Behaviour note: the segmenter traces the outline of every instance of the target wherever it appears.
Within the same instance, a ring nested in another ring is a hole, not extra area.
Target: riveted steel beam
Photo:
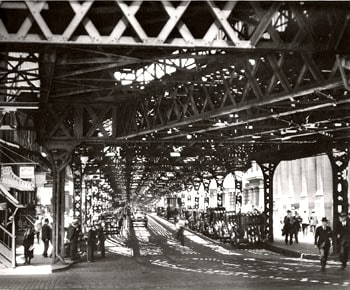
[[[228,1],[223,5],[219,5],[214,1],[183,1],[176,5],[171,1],[131,1],[96,1],[92,0],[79,2],[68,1],[61,1],[60,5],[51,1],[18,1],[12,5],[5,1],[0,4],[0,42],[18,45],[23,43],[52,44],[96,45],[105,46],[117,45],[128,46],[155,46],[168,48],[179,47],[192,47],[225,48],[249,50],[253,48],[284,50],[298,50],[307,48],[311,50],[318,50],[329,49],[330,42],[336,46],[330,49],[342,48],[342,41],[348,37],[346,30],[339,23],[346,22],[349,8],[347,4],[339,5],[325,4],[321,8],[317,5],[309,5],[305,3],[277,2],[273,1],[262,4],[252,1]],[[337,18],[330,17],[319,25],[320,10],[327,13],[336,12]],[[23,17],[17,17],[14,21],[14,13],[20,11]],[[150,20],[154,20],[159,28],[155,29]],[[96,13],[98,13],[103,21],[96,18]],[[340,30],[339,38],[333,36]],[[59,23],[55,22],[58,18],[63,20]],[[340,27],[334,33],[334,27]],[[331,31],[328,35],[322,32]],[[57,8],[62,5],[62,9]]]

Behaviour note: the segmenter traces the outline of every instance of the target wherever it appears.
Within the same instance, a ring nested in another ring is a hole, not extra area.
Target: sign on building
[[[34,166],[20,166],[19,169],[19,177],[25,179],[34,179],[35,175]]]

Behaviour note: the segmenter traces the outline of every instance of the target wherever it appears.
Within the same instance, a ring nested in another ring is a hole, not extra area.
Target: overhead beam
[[[73,15],[69,21],[59,23],[61,32],[52,32],[50,28],[57,24],[55,19],[66,18],[67,9],[57,9],[48,1],[17,1],[13,3],[6,1],[0,2],[0,43],[16,45],[25,49],[22,44],[26,43],[47,45],[51,44],[112,46],[110,45],[174,48],[178,47],[225,48],[244,50],[259,49],[292,50],[307,50],[311,51],[336,48],[328,46],[332,42],[338,49],[342,40],[349,36],[343,28],[340,34],[340,38],[335,43],[333,35],[318,37],[319,31],[333,31],[332,27],[336,27],[341,17],[343,22],[347,22],[347,16],[342,13],[345,7],[329,4],[329,11],[336,11],[338,20],[330,17],[324,22],[322,28],[312,17],[316,8],[311,5],[294,4],[288,1],[282,3],[271,1],[271,5],[261,5],[254,2],[244,1],[229,1],[222,7],[216,4],[216,1],[182,1],[175,9],[171,1],[158,1],[162,4],[154,7],[153,15],[159,14],[159,24],[161,28],[158,34],[154,35],[149,29],[148,7],[141,1],[134,1],[130,3],[122,1],[105,1],[105,7],[99,10],[100,18],[108,20],[101,22],[92,21],[91,16],[96,12],[95,0],[76,2],[67,0],[59,2],[65,2]],[[12,27],[8,27],[7,19],[17,17],[13,14],[20,10],[28,16],[17,20],[20,30],[14,32]],[[191,9],[196,9],[196,17],[188,18],[187,12]],[[106,23],[112,27],[107,34],[100,32],[106,30]],[[244,15],[254,15],[258,16],[253,19]],[[41,16],[43,9],[48,17]],[[81,32],[78,27],[83,27],[85,31]],[[206,17],[209,10],[212,17]],[[303,10],[311,17],[305,17]],[[168,18],[162,17],[166,11]],[[207,31],[202,32],[203,28],[207,26]],[[33,33],[33,27],[39,28]],[[131,35],[128,26],[133,31]],[[121,14],[121,18],[114,17]],[[202,28],[198,30],[199,24]]]
[[[259,106],[263,106],[283,101],[291,98],[295,98],[306,95],[311,94],[318,90],[327,90],[342,87],[343,85],[342,80],[338,79],[339,80],[327,81],[320,85],[313,84],[298,90],[287,93],[282,93],[263,99],[258,102],[254,101],[250,101],[234,106],[229,106],[222,108],[213,110],[208,112],[204,112],[196,115],[191,116],[187,118],[169,123],[161,126],[157,126],[153,128],[142,130],[138,132],[126,134],[122,136],[116,138],[117,140],[128,139],[145,135],[153,133],[160,130],[166,130],[171,128],[185,126],[199,121],[204,119],[208,119],[218,117],[232,113],[237,113],[241,111],[248,110],[255,107]]]

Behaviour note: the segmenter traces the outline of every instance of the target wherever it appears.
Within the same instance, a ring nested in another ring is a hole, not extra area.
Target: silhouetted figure
[[[330,226],[328,226],[328,221],[326,217],[322,218],[322,225],[316,228],[315,237],[315,243],[314,241],[315,246],[317,246],[320,252],[321,271],[324,272],[325,270],[331,244],[332,236],[332,231]]]
[[[30,264],[31,260],[33,257],[33,252],[34,248],[33,247],[35,235],[35,233],[33,229],[30,225],[27,225],[25,230],[23,242],[24,250],[25,264]]]
[[[96,234],[92,227],[91,226],[87,226],[86,228],[87,232],[87,261],[90,262],[94,262],[94,253],[96,246]]]
[[[44,244],[44,248],[43,255],[44,257],[48,257],[47,251],[48,251],[50,240],[51,242],[52,234],[52,230],[49,224],[49,222],[48,218],[45,218],[44,223],[44,224],[42,227],[41,233],[42,237],[42,240]]]
[[[79,228],[79,224],[78,220],[73,220],[73,221],[68,228],[67,237],[67,238],[69,241],[70,246],[69,244],[70,259],[72,260],[76,260],[77,258],[77,252],[78,240],[80,232]]]
[[[342,265],[341,268],[343,271],[346,267],[349,254],[350,242],[350,223],[348,219],[347,214],[344,212],[340,213],[339,222],[336,226],[335,229],[335,235],[339,249],[339,258]]]
[[[99,223],[97,226],[97,237],[98,241],[99,249],[101,252],[101,257],[105,257],[105,241],[106,239],[103,228],[102,227]]]
[[[290,245],[294,242],[292,241],[293,233],[293,218],[289,209],[287,212],[287,214],[284,218],[284,222],[283,233],[285,236],[285,244],[288,244],[288,239]]]

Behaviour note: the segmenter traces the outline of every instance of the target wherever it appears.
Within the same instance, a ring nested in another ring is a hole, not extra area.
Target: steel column
[[[222,207],[223,205],[223,184],[225,176],[215,176],[215,179],[217,183],[217,207]]]
[[[209,193],[210,179],[205,177],[203,177],[202,181],[204,188],[205,191],[204,206],[205,209],[206,211],[209,206]]]
[[[349,164],[350,156],[349,152],[349,148],[341,147],[337,148],[333,148],[327,153],[331,163],[332,168],[333,184],[333,225],[337,224],[340,212],[348,212],[349,207],[348,194],[348,172],[347,168]]]
[[[241,208],[242,204],[242,180],[237,179],[236,175],[235,178],[235,207],[237,212],[237,204],[239,204],[239,208]]]
[[[59,259],[64,263],[64,236],[65,232],[64,227],[64,216],[65,202],[64,195],[65,173],[65,167],[54,167],[53,172],[53,177],[54,181],[53,186],[53,218],[52,243],[53,247],[52,254],[52,263],[55,263]]]
[[[80,161],[76,158],[72,163],[71,165],[73,178],[73,217],[79,219],[81,222],[81,216],[82,196],[82,174],[83,176],[82,167]]]
[[[263,174],[264,182],[264,203],[265,207],[264,211],[265,219],[265,234],[266,238],[270,241],[273,241],[273,176],[276,168],[279,162],[270,162],[272,163],[259,164],[261,168]]]

